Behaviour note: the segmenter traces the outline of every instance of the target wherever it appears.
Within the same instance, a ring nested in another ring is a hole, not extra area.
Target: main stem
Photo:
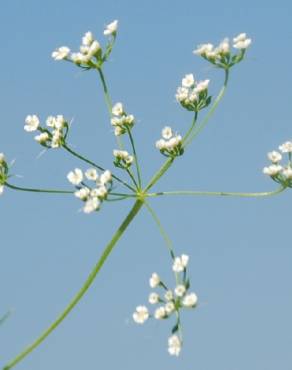
[[[131,222],[137,214],[141,208],[143,204],[143,200],[137,200],[132,208],[116,232],[113,237],[104,250],[99,260],[93,269],[82,287],[65,309],[49,327],[30,345],[25,349],[3,368],[3,370],[8,370],[14,367],[18,363],[23,360],[26,356],[39,346],[59,325],[67,316],[82,298],[89,288],[108,257],[112,251],[117,242],[123,234]]]

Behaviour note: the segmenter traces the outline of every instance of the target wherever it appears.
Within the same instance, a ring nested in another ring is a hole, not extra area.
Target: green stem
[[[107,107],[110,117],[112,117],[112,103],[108,90],[107,86],[103,72],[101,68],[97,68],[102,85],[104,95]]]
[[[6,181],[4,185],[11,189],[16,190],[28,192],[46,193],[63,194],[72,194],[75,192],[73,191],[68,191],[48,189],[44,189],[28,188],[16,186],[11,184],[7,182]]]
[[[172,164],[174,160],[175,159],[171,157],[169,158],[168,158],[157,172],[152,178],[144,190],[144,192],[147,192],[161,177],[169,168]]]
[[[137,154],[133,137],[130,129],[127,126],[127,133],[128,133],[132,148],[135,162],[136,167],[137,175],[139,186],[139,190],[140,190],[142,185],[141,176],[141,172],[140,167],[138,162],[138,158]]]
[[[30,345],[25,349],[4,367],[3,370],[8,370],[14,367],[18,363],[23,360],[26,356],[39,346],[48,336],[52,332],[56,329],[59,325],[67,316],[81,299],[94,281],[96,276],[112,251],[117,242],[141,208],[143,204],[143,201],[137,200],[132,208],[116,232],[113,237],[104,250],[99,260],[93,269],[82,287],[65,309],[49,327]]]
[[[184,145],[184,144],[187,140],[191,133],[192,133],[197,121],[198,113],[199,112],[195,112],[195,114],[193,118],[192,123],[189,129],[185,135],[182,141],[183,145]]]
[[[161,222],[154,210],[149,204],[148,202],[144,201],[144,204],[151,215],[157,226],[159,230],[161,235],[163,238],[170,253],[172,259],[176,258],[175,257],[175,255],[172,241],[171,240],[165,230],[161,223]]]
[[[135,178],[130,168],[126,168],[126,171],[131,179],[137,190],[139,189],[138,183],[137,183]]]
[[[103,72],[100,66],[99,68],[97,68],[102,85],[104,96],[108,111],[110,118],[112,117],[112,107],[113,107],[111,99],[109,93],[108,89]],[[121,149],[123,148],[123,144],[121,139],[118,135],[118,137],[116,137],[119,148]]]
[[[9,310],[9,311],[5,313],[5,315],[0,318],[0,325],[1,325],[8,319],[11,314],[11,310]]]
[[[73,155],[74,156],[85,162],[98,169],[102,171],[105,171],[105,169],[83,156],[76,152],[65,144],[63,144],[63,148]],[[112,173],[112,177],[119,182],[131,190],[135,192],[135,189],[124,181],[120,179],[120,178],[113,174]]]
[[[283,186],[281,186],[281,187],[273,191],[269,192],[257,192],[253,193],[233,192],[220,192],[198,191],[174,191],[162,192],[150,193],[146,194],[146,197],[154,197],[166,195],[181,195],[202,196],[225,196],[244,197],[248,198],[249,197],[266,197],[276,195],[282,192],[287,188]]]
[[[209,121],[209,120],[214,113],[219,103],[223,97],[225,93],[227,87],[229,76],[229,69],[225,69],[225,78],[223,86],[220,91],[215,100],[212,106],[206,115],[204,119],[200,125],[191,133],[189,138],[185,144],[185,147],[189,145],[200,132],[202,131]]]

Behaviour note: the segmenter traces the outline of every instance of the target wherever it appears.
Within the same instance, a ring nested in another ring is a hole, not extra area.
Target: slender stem
[[[102,85],[104,96],[108,111],[110,118],[112,117],[112,101],[109,94],[108,88],[106,82],[105,77],[101,68],[100,66],[99,68],[97,68]],[[119,148],[121,149],[123,148],[123,144],[121,138],[118,136],[116,137]]]
[[[135,178],[130,168],[127,168],[126,171],[130,177],[133,183],[136,187],[137,191],[139,188],[138,183],[137,183]]]
[[[139,189],[141,189],[142,184],[141,177],[141,172],[138,160],[138,158],[137,154],[133,137],[130,129],[127,126],[127,133],[128,133],[132,148],[135,162],[136,166],[137,176],[139,185]]]
[[[185,135],[182,141],[183,145],[185,143],[190,135],[193,131],[195,127],[197,121],[198,113],[199,112],[195,112],[195,114],[193,118],[192,123],[189,129]]]
[[[92,161],[83,156],[76,152],[72,149],[66,144],[64,144],[63,147],[66,150],[74,156],[85,162],[98,169],[102,171],[105,171],[105,169]],[[112,173],[112,177],[119,182],[131,190],[135,192],[135,189],[124,181],[120,179],[120,178],[113,174]]]
[[[175,159],[171,157],[167,159],[161,167],[152,178],[144,190],[144,192],[147,192],[160,178],[169,168],[172,164],[174,160]]]
[[[206,115],[204,119],[200,125],[191,133],[189,138],[185,144],[185,146],[188,146],[201,131],[202,131],[209,121],[209,120],[214,113],[219,103],[223,97],[225,93],[227,87],[229,76],[229,69],[225,69],[225,78],[223,86],[220,91],[215,100],[212,106]]]
[[[107,86],[103,72],[101,68],[97,68],[97,70],[99,74],[100,79],[102,84],[103,90],[104,95],[107,107],[110,117],[112,116],[112,103],[108,90]]]
[[[1,325],[8,319],[11,314],[11,310],[10,310],[4,314],[0,319],[0,325]]]
[[[171,240],[161,223],[161,222],[154,210],[149,204],[148,202],[144,201],[144,204],[151,215],[157,226],[163,238],[170,253],[172,259],[176,258],[175,257],[175,255],[172,241]]]
[[[106,201],[111,202],[120,201],[126,199],[130,199],[130,197],[126,196],[121,196],[123,197],[118,197],[113,199],[107,198]]]
[[[135,194],[130,194],[122,193],[110,192],[110,195],[117,196],[121,196],[135,198],[138,196]]]
[[[4,185],[11,189],[16,190],[28,192],[45,193],[64,194],[72,194],[75,192],[73,191],[58,190],[48,189],[41,189],[31,188],[21,187],[14,185],[11,184],[7,182],[6,181]]]
[[[269,192],[257,192],[253,193],[233,192],[220,192],[198,191],[174,191],[162,192],[150,193],[146,194],[146,197],[154,197],[168,195],[180,195],[201,196],[222,196],[247,197],[245,198],[252,197],[266,197],[276,195],[282,192],[287,188],[283,186],[281,186],[281,187],[273,191]]]
[[[25,349],[4,367],[3,370],[8,370],[14,367],[18,363],[23,360],[26,356],[39,346],[48,336],[52,332],[56,329],[59,325],[67,316],[81,299],[94,281],[96,276],[100,270],[116,244],[128,226],[137,214],[143,205],[143,201],[137,200],[132,208],[116,232],[113,237],[104,250],[99,260],[93,269],[82,287],[75,296],[65,309],[49,327],[30,345]]]

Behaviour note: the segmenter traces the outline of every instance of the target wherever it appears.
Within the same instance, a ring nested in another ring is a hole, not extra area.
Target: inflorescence
[[[292,141],[288,141],[279,146],[279,151],[273,151],[268,153],[268,159],[273,163],[263,169],[263,173],[271,177],[275,182],[279,183],[283,186],[292,188]],[[280,164],[283,158],[283,155],[287,155],[288,159],[288,163],[284,165]]]
[[[116,20],[106,26],[104,33],[105,36],[110,36],[110,39],[103,52],[101,45],[95,38],[92,32],[86,32],[82,38],[82,42],[79,49],[79,52],[73,52],[72,54],[70,48],[66,46],[62,46],[58,48],[52,53],[52,57],[57,61],[62,60],[68,61],[74,63],[78,66],[82,68],[88,69],[95,68],[100,68],[102,65],[108,58],[110,54],[116,37],[118,25],[118,21]]]
[[[139,168],[133,138],[131,132],[136,120],[132,114],[127,114],[122,103],[118,102],[112,108],[101,68],[103,63],[107,60],[112,50],[117,33],[118,21],[116,20],[105,26],[104,35],[108,37],[108,42],[104,50],[91,31],[84,33],[79,51],[71,53],[70,49],[66,46],[61,46],[52,53],[52,57],[57,61],[62,60],[68,61],[84,69],[97,69],[100,75],[110,114],[115,136],[128,135],[131,142],[133,155],[123,149],[123,145],[113,151],[114,165],[126,171],[130,176],[137,189],[136,195],[142,189]],[[151,305],[156,306],[152,314],[145,305],[138,305],[132,317],[136,323],[142,324],[150,318],[165,320],[175,316],[175,323],[171,331],[171,335],[168,339],[168,351],[170,355],[179,356],[183,343],[180,316],[182,310],[197,307],[198,299],[194,292],[189,292],[190,282],[187,272],[189,257],[184,254],[174,258],[174,253],[171,249],[172,267],[176,282],[174,289],[170,289],[157,273],[153,273],[149,281],[150,287],[157,290],[150,293],[148,300]],[[168,125],[162,129],[162,137],[156,143],[156,148],[165,156],[173,159],[184,154],[184,141],[194,128],[199,111],[209,106],[211,99],[208,91],[210,80],[197,81],[191,72],[184,76],[175,96],[177,101],[183,108],[195,113],[193,123],[185,137],[175,132]],[[107,170],[99,175],[96,169],[104,169],[96,164],[96,168],[91,168],[83,172],[79,167],[68,173],[67,179],[75,188],[74,195],[82,201],[84,213],[92,213],[99,210],[102,204],[111,193],[114,178],[135,192],[136,190]],[[243,59],[247,48],[251,45],[251,40],[244,32],[233,38],[232,44],[236,52],[232,52],[229,39],[225,38],[217,47],[209,43],[200,45],[193,52],[217,67],[225,70],[224,89],[228,79],[228,70]],[[34,138],[40,144],[46,148],[58,148],[63,147],[87,163],[95,164],[74,152],[66,146],[66,140],[69,130],[69,123],[62,115],[50,116],[46,119],[46,126],[41,126],[38,116],[34,114],[26,116],[24,130],[28,132],[39,132]],[[279,147],[279,151],[273,151],[267,154],[272,164],[264,168],[263,172],[285,188],[292,187],[292,141],[287,141]],[[0,152],[0,194],[2,194],[5,185],[12,187],[7,181],[9,169],[4,154]],[[130,167],[135,163],[139,180],[138,186]],[[280,164],[284,154],[288,154],[288,163],[284,165]],[[163,166],[158,175],[156,179],[161,177],[164,170]],[[125,197],[134,196],[127,194],[117,194]]]
[[[105,171],[99,176],[95,168],[89,168],[83,173],[81,169],[77,168],[72,171],[68,173],[67,178],[70,183],[74,185],[76,189],[74,195],[85,203],[83,209],[84,213],[91,213],[95,211],[99,210],[102,203],[107,197],[112,187],[112,176],[109,170]],[[88,182],[92,182],[93,184],[91,187]],[[85,181],[87,180],[87,184]]]
[[[149,280],[150,287],[154,289],[156,288],[162,290],[162,294],[155,291],[150,293],[148,300],[151,305],[157,305],[157,306],[152,315],[146,306],[142,305],[136,307],[136,310],[133,314],[133,320],[138,324],[142,324],[150,318],[154,318],[158,320],[162,320],[167,319],[174,315],[176,318],[175,324],[171,331],[171,335],[168,340],[168,351],[170,355],[179,356],[183,342],[182,337],[180,315],[180,311],[184,308],[196,308],[198,301],[197,295],[193,292],[189,292],[190,285],[190,281],[187,275],[187,267],[190,257],[184,254],[179,257],[175,257],[173,261],[172,269],[175,275],[176,281],[176,285],[173,290],[169,289],[165,282],[160,277],[157,273],[153,273]]]

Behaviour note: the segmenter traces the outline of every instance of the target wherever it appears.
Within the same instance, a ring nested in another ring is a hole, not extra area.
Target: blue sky
[[[22,131],[26,114],[37,113],[43,121],[49,114],[61,114],[74,119],[70,139],[74,148],[112,169],[112,151],[115,146],[98,78],[93,72],[83,73],[72,65],[54,62],[50,56],[55,47],[63,45],[76,49],[83,34],[90,29],[102,41],[104,25],[116,18],[120,23],[117,43],[105,71],[113,101],[122,101],[138,120],[134,131],[145,183],[164,160],[154,147],[163,126],[170,125],[183,134],[186,130],[192,117],[175,102],[175,91],[185,73],[194,73],[198,79],[210,78],[210,93],[215,96],[223,81],[222,73],[192,54],[192,50],[203,41],[217,43],[226,36],[231,37],[245,31],[254,39],[246,60],[232,70],[228,91],[209,125],[154,189],[161,190],[268,191],[277,187],[261,173],[267,162],[266,153],[291,137],[291,16],[292,6],[289,1],[266,2],[238,1],[205,2],[133,1],[52,1],[48,2],[11,0],[2,5],[0,19],[2,53],[0,74],[1,120],[0,150],[11,160],[16,159],[12,172],[23,177],[13,177],[11,182],[23,186],[70,188],[65,176],[71,169],[83,165],[62,151],[50,151],[39,157],[40,148],[30,135]],[[133,324],[131,316],[136,305],[146,302],[149,291],[148,278],[154,270],[171,279],[171,263],[162,239],[148,213],[144,209],[126,232],[86,296],[61,326],[31,355],[17,367],[31,370],[96,368],[111,369],[121,366],[127,370],[156,368],[181,369],[267,370],[290,369],[291,363],[292,255],[290,237],[291,192],[286,192],[276,197],[264,199],[159,197],[151,202],[173,240],[177,253],[189,253],[192,288],[199,296],[200,307],[183,315],[185,345],[180,359],[170,358],[166,351],[171,322],[151,322],[141,328]],[[80,204],[73,196],[27,194],[6,190],[0,200],[1,234],[0,284],[1,288],[0,314],[11,308],[14,313],[0,329],[0,364],[4,365],[39,334],[65,306],[82,284],[107,242],[130,208],[131,201],[105,204],[100,214],[86,216],[78,211]]]

